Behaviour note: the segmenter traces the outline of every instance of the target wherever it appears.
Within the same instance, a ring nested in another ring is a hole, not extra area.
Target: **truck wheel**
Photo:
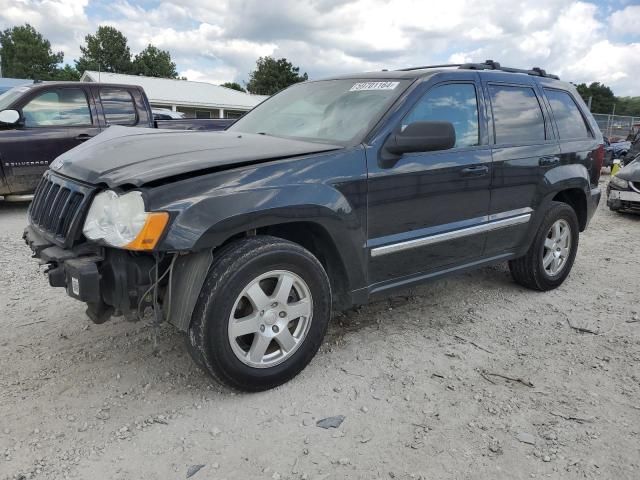
[[[326,332],[331,312],[331,291],[328,277],[320,262],[308,251],[295,243],[269,236],[256,236],[240,240],[226,247],[214,261],[203,286],[190,325],[188,340],[191,344],[190,352],[197,363],[203,362],[207,371],[218,381],[232,388],[247,391],[259,391],[273,388],[293,378],[310,362],[318,350]]]
[[[579,239],[579,226],[576,214],[572,207],[564,203],[558,202],[552,202],[526,255],[509,262],[510,271],[514,280],[519,284],[528,288],[543,291],[554,289],[561,285],[569,274],[576,256]]]

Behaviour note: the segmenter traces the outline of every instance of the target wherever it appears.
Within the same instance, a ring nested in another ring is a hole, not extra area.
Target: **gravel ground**
[[[100,326],[88,323],[82,305],[67,297],[62,290],[51,288],[21,240],[26,207],[0,203],[0,479],[184,479],[191,473],[193,479],[375,479],[562,478],[639,479],[640,471],[640,307],[637,296],[640,283],[640,217],[613,214],[602,204],[581,242],[573,273],[561,288],[547,294],[528,291],[511,282],[506,265],[489,268],[423,286],[336,317],[323,348],[308,368],[293,381],[272,391],[256,394],[234,394],[216,385],[191,363],[180,334],[168,325],[159,334],[159,354],[153,355],[149,327],[117,318]],[[344,422],[336,429],[319,429],[317,420],[343,414]]]

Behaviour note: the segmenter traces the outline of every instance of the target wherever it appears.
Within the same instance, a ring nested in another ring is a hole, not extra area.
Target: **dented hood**
[[[175,176],[214,169],[340,149],[340,146],[294,140],[264,135],[222,131],[214,132],[182,131],[112,126],[94,138],[58,157],[51,165],[52,169],[66,176],[92,184],[104,183],[111,188],[126,184],[140,186],[153,181]]]

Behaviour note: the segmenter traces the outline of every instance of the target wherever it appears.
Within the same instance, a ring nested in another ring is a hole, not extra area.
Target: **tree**
[[[62,52],[52,52],[50,41],[46,39],[29,24],[22,26],[15,26],[0,33],[0,50],[2,75],[7,77],[49,80],[53,78],[58,64],[62,62],[64,56]]]
[[[295,67],[284,58],[276,59],[268,56],[259,58],[256,63],[256,69],[250,73],[250,78],[246,89],[253,94],[271,95],[293,84],[304,81],[308,79],[307,73],[299,75],[299,67]]]
[[[113,27],[109,26],[100,26],[95,35],[88,34],[85,38],[86,45],[80,47],[82,55],[76,62],[76,69],[81,73],[87,70],[101,71],[117,73],[130,73],[132,64],[130,50],[127,44],[127,38],[119,31]]]
[[[142,51],[136,55],[132,63],[132,73],[134,74],[154,77],[171,78],[175,78],[179,75],[176,69],[176,65],[172,60],[169,52],[160,49],[150,44]]]
[[[235,82],[226,82],[221,85],[221,86],[227,88],[235,90],[242,92],[246,92],[246,91],[239,83]]]
[[[593,82],[588,86],[583,83],[576,86],[577,89],[584,101],[588,103],[589,97],[592,97],[591,110],[594,113],[598,113],[607,114],[612,112],[613,106],[616,101],[616,97],[614,95],[612,90],[607,86],[598,82]]]
[[[81,76],[77,69],[68,64],[67,64],[62,68],[57,68],[53,75],[52,79],[56,80],[65,81],[78,81]]]
[[[640,97],[616,97],[616,114],[634,116],[640,116]]]

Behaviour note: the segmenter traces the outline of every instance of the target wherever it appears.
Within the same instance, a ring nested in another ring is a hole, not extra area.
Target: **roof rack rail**
[[[412,67],[400,69],[397,71],[411,71],[425,69],[455,67],[460,69],[483,70],[497,70],[512,73],[521,73],[536,76],[544,77],[559,80],[559,76],[546,73],[546,71],[538,67],[534,67],[529,70],[506,67],[502,67],[499,63],[492,60],[487,60],[483,63],[446,64],[431,65]]]
[[[425,69],[435,68],[456,67],[461,67],[462,64],[440,64],[436,65],[431,65],[423,66],[411,67],[399,69],[396,71],[411,71]]]
[[[559,80],[559,76],[546,73],[546,71],[538,67],[534,67],[529,70],[506,67],[502,67],[499,63],[492,60],[487,60],[483,63],[468,63],[458,66],[462,69],[483,70],[497,70],[512,73],[521,73],[536,76],[544,77]]]

